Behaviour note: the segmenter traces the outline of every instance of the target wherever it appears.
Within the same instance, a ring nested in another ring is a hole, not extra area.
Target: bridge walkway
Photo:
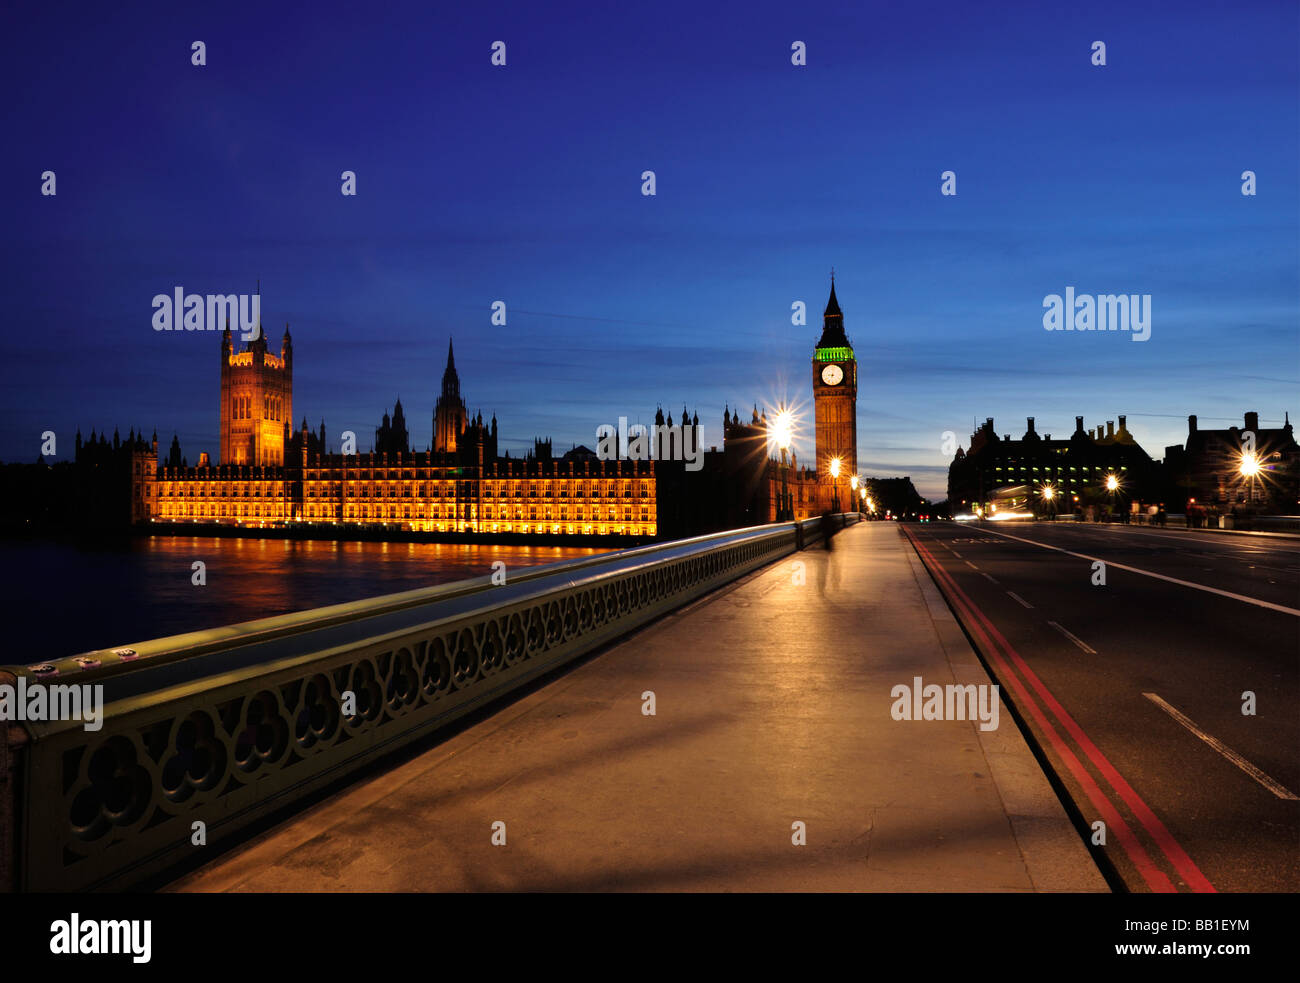
[[[890,690],[900,683],[989,683],[986,674],[897,525],[862,523],[842,531],[829,553],[819,546],[783,559],[633,634],[415,757],[308,809],[172,884],[172,891],[1103,891],[1107,888],[1004,706],[995,732],[970,721],[895,721]],[[495,823],[504,823],[505,845],[493,845]],[[795,845],[797,823],[802,823],[806,845]],[[655,714],[644,712],[652,692]]]

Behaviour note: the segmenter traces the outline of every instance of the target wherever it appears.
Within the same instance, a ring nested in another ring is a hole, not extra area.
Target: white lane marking
[[[964,561],[968,566],[975,570],[980,569],[976,565],[967,560],[968,561]]]
[[[982,573],[982,575],[992,583],[996,584],[1000,583],[997,580],[987,573]]]
[[[1286,614],[1300,617],[1300,610],[1196,583],[1183,580],[1100,558],[1079,553],[994,530],[985,530],[991,533],[1028,544],[1059,552],[1092,562],[1101,562],[1111,567],[1222,596]]]
[[[1220,741],[1202,730],[1191,720],[1156,694],[1148,692],[1142,695],[1164,710],[1179,723],[1277,797],[1286,800],[1299,801],[1300,797],[1291,792]]]
[[[1191,542],[1224,546],[1234,549],[1267,551],[1274,552],[1274,544],[1281,553],[1296,553],[1296,548],[1287,548],[1296,541],[1288,537],[1258,537],[1252,536],[1238,538],[1232,534],[1212,534],[1207,537],[1191,535],[1179,527],[1158,530],[1147,527],[1101,525],[1082,523],[1078,523],[1076,527],[1112,531],[1117,536],[1125,533],[1144,535],[1150,539],[1161,538],[1178,542]]]
[[[949,549],[951,550],[950,551],[954,557],[960,558],[961,555],[954,550]]]
[[[1053,627],[1086,653],[1091,654],[1097,654],[1095,650],[1090,647],[1085,643],[1062,626],[1054,621],[1048,621],[1047,624]]]
[[[1014,592],[1008,590],[1006,593],[1024,607],[1031,610],[1034,607]]]

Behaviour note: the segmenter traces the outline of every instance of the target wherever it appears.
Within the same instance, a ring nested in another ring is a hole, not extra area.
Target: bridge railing
[[[82,718],[0,723],[0,889],[35,891],[122,890],[206,854],[252,823],[301,801],[381,757],[692,600],[820,538],[820,518],[750,528],[528,568],[495,585],[491,576],[99,651],[47,664],[0,666],[0,686],[33,688],[102,687],[102,715],[93,731]]]

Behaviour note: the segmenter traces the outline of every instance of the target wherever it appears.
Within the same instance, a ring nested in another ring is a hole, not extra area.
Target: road
[[[1029,728],[1064,790],[1087,825],[1106,823],[1103,853],[1131,891],[1300,891],[1300,553],[1300,540],[1089,524],[1008,522],[923,524],[904,527],[987,665]]]

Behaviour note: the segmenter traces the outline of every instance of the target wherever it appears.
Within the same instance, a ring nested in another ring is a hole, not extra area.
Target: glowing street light
[[[786,454],[791,446],[794,427],[794,416],[787,408],[782,408],[776,413],[772,427],[772,435],[781,452],[781,465],[782,487],[780,494],[781,500],[778,510],[778,520],[793,518],[793,511],[788,490],[788,467],[786,461]]]
[[[1049,484],[1041,487],[1040,494],[1048,509],[1048,517],[1050,521],[1055,521],[1056,516],[1055,507],[1056,488]]]
[[[1113,492],[1117,490],[1119,486],[1119,480],[1117,476],[1113,474],[1108,474],[1105,480],[1105,486],[1107,490]]]
[[[829,464],[829,470],[832,480],[832,490],[833,494],[832,511],[838,513],[840,509],[838,494],[838,480],[842,467],[842,463],[840,457],[834,457]]]
[[[1239,468],[1240,474],[1244,477],[1254,477],[1260,473],[1262,468],[1259,460],[1254,453],[1247,452],[1243,452],[1241,462]]]
[[[787,451],[791,445],[794,426],[793,415],[788,409],[781,409],[776,415],[773,425],[773,436],[779,448]]]
[[[853,475],[850,480],[851,485],[852,489],[856,492],[859,486],[859,479],[857,475]]]

